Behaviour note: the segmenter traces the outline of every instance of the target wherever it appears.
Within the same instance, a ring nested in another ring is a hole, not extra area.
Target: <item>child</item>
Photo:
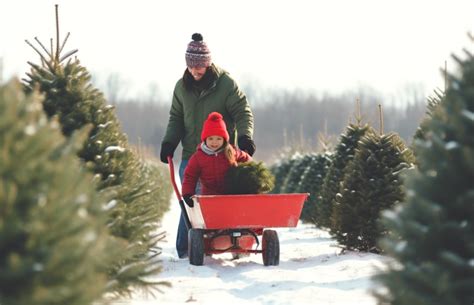
[[[206,195],[225,194],[224,177],[228,169],[232,166],[237,166],[238,163],[250,161],[251,157],[247,153],[236,148],[229,143],[229,135],[227,131],[225,123],[221,114],[217,112],[211,112],[204,123],[201,138],[202,142],[190,159],[184,173],[184,177],[182,187],[183,198],[188,206],[193,207],[193,202],[191,198],[195,193],[196,186],[199,179],[201,186],[201,194]]]

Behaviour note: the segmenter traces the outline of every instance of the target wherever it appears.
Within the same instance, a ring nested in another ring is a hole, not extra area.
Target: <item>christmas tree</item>
[[[282,193],[282,189],[286,178],[293,165],[301,156],[299,153],[295,153],[290,157],[282,157],[281,160],[271,167],[271,171],[275,177],[275,181],[274,186],[272,193],[276,194],[281,193]]]
[[[76,154],[88,131],[88,127],[75,133],[66,141],[59,130],[57,120],[48,121],[42,109],[41,100],[37,93],[26,96],[22,93],[20,83],[15,80],[0,88],[0,247],[0,304],[20,305],[27,304],[90,304],[101,297],[106,290],[107,281],[106,264],[114,260],[113,257],[125,249],[111,237],[106,226],[106,199],[95,191],[92,174],[86,172],[80,165]]]
[[[226,194],[261,194],[270,192],[273,188],[275,179],[271,172],[266,168],[262,162],[251,162],[238,163],[238,166],[232,167],[226,172],[225,178]]]
[[[306,154],[294,160],[294,162],[285,179],[281,191],[283,193],[294,193],[298,187],[299,184],[302,179],[304,171],[308,168],[315,154]]]
[[[332,155],[329,153],[313,154],[310,164],[303,173],[302,178],[296,190],[297,193],[310,193],[310,195],[304,204],[301,216],[302,221],[316,223],[316,207],[319,202],[319,194],[326,174],[330,166]]]
[[[428,97],[427,102],[428,102],[425,117],[420,124],[420,125],[417,129],[414,136],[413,137],[414,141],[417,140],[422,140],[426,139],[427,127],[427,126],[433,115],[436,110],[437,106],[440,104],[444,97],[444,93],[439,91],[440,90],[435,90],[433,96]]]
[[[371,128],[367,124],[363,125],[360,124],[360,119],[357,124],[350,124],[346,129],[345,133],[341,135],[339,142],[337,145],[333,156],[331,165],[324,179],[320,194],[319,203],[316,208],[316,221],[318,226],[328,228],[331,226],[332,207],[337,194],[340,192],[340,186],[344,177],[346,166],[351,162],[354,157],[359,140],[367,133],[371,132]]]
[[[90,123],[92,128],[78,155],[97,177],[99,190],[113,197],[114,201],[108,222],[113,235],[127,240],[129,244],[119,263],[111,266],[109,272],[113,285],[109,286],[111,291],[121,294],[130,294],[132,286],[139,288],[151,287],[155,283],[144,280],[148,276],[157,273],[160,268],[157,260],[150,258],[150,250],[158,251],[150,248],[157,240],[158,221],[169,201],[157,202],[158,193],[172,194],[168,183],[160,184],[161,180],[153,180],[147,165],[143,163],[130,148],[126,137],[122,132],[113,106],[107,104],[103,94],[92,86],[91,77],[86,68],[82,66],[77,58],[72,59],[71,55],[75,54],[76,50],[62,53],[69,34],[61,44],[57,41],[55,50],[47,50],[39,40],[37,41],[43,52],[31,44],[41,58],[41,65],[29,63],[32,68],[25,81],[27,93],[37,87],[45,98],[43,105],[48,117],[58,116],[63,134],[69,136],[75,131]]]
[[[474,56],[466,51],[467,59],[454,58],[460,68],[459,74],[450,76],[448,89],[445,96],[427,126],[426,138],[415,142],[415,150],[422,166],[408,177],[406,182],[407,194],[406,202],[383,216],[384,223],[391,232],[391,236],[381,241],[381,246],[393,259],[376,279],[384,286],[383,291],[375,291],[380,304],[448,304],[453,305],[472,304],[474,300],[474,263],[474,122]]]
[[[372,133],[368,133],[361,140],[356,150],[355,156],[351,163],[347,166],[340,193],[336,195],[336,199],[331,216],[331,233],[344,248],[375,252],[380,252],[375,243],[381,235],[386,233],[386,229],[378,226],[380,212],[393,206],[404,199],[404,193],[400,174],[402,170],[411,167],[414,161],[413,155],[397,134],[391,133],[384,135],[379,135]]]

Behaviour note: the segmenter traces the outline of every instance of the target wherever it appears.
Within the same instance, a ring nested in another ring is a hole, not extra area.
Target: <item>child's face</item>
[[[206,144],[211,150],[216,151],[222,147],[224,143],[224,138],[219,136],[210,136],[206,138]]]

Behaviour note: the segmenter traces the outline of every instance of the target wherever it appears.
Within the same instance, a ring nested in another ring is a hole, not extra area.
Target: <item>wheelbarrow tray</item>
[[[195,205],[192,209],[186,206],[187,213],[189,217],[193,228],[210,230],[217,229],[237,229],[241,228],[254,229],[260,229],[274,227],[296,227],[299,219],[304,202],[309,194],[307,193],[292,193],[290,194],[262,194],[240,195],[200,195],[194,196]]]

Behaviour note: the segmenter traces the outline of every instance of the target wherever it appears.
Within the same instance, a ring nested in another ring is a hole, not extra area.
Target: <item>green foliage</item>
[[[57,121],[48,121],[42,109],[41,101],[37,93],[25,96],[18,81],[12,81],[0,89],[0,250],[0,304],[19,305],[28,304],[35,305],[90,304],[101,297],[106,289],[107,282],[106,265],[110,258],[124,250],[109,234],[106,228],[105,199],[95,191],[92,175],[81,168],[76,154],[85,138],[88,128],[75,133],[66,141],[59,130]]]
[[[438,106],[444,98],[444,93],[441,92],[437,90],[435,90],[433,96],[428,97],[427,102],[428,102],[427,106],[427,110],[424,118],[417,129],[413,137],[414,141],[418,140],[422,140],[426,139],[427,127],[427,126]]]
[[[320,200],[320,193],[325,176],[330,166],[332,154],[327,153],[312,155],[310,163],[303,173],[302,178],[296,190],[297,193],[310,193],[310,194],[303,207],[301,215],[301,219],[306,222],[311,222],[316,224],[317,215],[316,214],[316,207]]]
[[[295,153],[289,158],[283,158],[277,163],[271,167],[271,171],[275,177],[275,185],[273,191],[271,192],[275,194],[282,193],[282,189],[286,178],[291,169],[296,161],[302,157],[299,153]]]
[[[275,178],[271,172],[266,168],[262,162],[257,162],[249,161],[251,162],[239,163],[237,167],[231,167],[227,172],[225,178],[226,194],[255,194],[268,193],[273,189]]]
[[[346,166],[351,162],[354,157],[358,143],[361,138],[372,130],[368,125],[350,124],[346,129],[345,133],[341,135],[339,142],[337,145],[333,156],[331,165],[325,177],[322,185],[320,202],[317,206],[316,211],[316,221],[318,226],[323,227],[330,228],[331,222],[332,208],[337,195],[340,191],[340,187],[344,177]]]
[[[48,117],[58,116],[63,135],[70,136],[73,132],[90,123],[92,128],[78,155],[96,176],[99,190],[112,196],[113,202],[108,222],[113,235],[128,240],[127,251],[122,252],[120,262],[109,266],[111,285],[109,285],[110,291],[120,294],[129,294],[133,286],[137,288],[152,287],[155,283],[143,280],[150,275],[155,274],[159,271],[159,261],[150,258],[150,250],[158,250],[149,248],[156,243],[159,218],[167,208],[169,201],[157,202],[157,198],[165,198],[172,193],[168,183],[164,183],[165,179],[153,179],[156,175],[156,169],[149,168],[130,148],[126,137],[122,132],[117,118],[111,105],[107,105],[103,94],[92,86],[91,77],[86,68],[82,66],[77,58],[67,60],[69,52],[64,56],[52,54],[43,55],[39,52],[42,58],[41,65],[30,63],[32,67],[25,89],[29,91],[38,88],[45,98],[43,105]]]
[[[409,305],[448,304],[453,305],[472,304],[474,300],[474,263],[474,126],[474,56],[466,52],[468,58],[464,60],[454,57],[460,68],[459,76],[450,76],[448,89],[444,98],[427,126],[426,138],[415,142],[416,155],[422,166],[406,179],[407,197],[406,203],[385,214],[383,221],[392,234],[381,242],[381,246],[393,259],[388,262],[387,267],[376,279],[384,286],[383,292],[379,291],[375,292],[380,304]]]
[[[280,191],[282,193],[294,193],[298,187],[299,183],[301,182],[303,174],[310,164],[314,154],[307,154],[295,159],[295,160],[284,181]]]
[[[369,133],[361,139],[357,148],[355,157],[347,167],[340,192],[336,197],[336,201],[333,207],[331,219],[331,234],[336,237],[337,241],[347,249],[356,249],[364,251],[380,252],[375,243],[379,237],[386,233],[386,229],[378,225],[380,212],[393,206],[404,199],[404,194],[400,173],[405,169],[411,167],[414,161],[413,153],[408,149],[397,134],[377,135],[373,133]]]

